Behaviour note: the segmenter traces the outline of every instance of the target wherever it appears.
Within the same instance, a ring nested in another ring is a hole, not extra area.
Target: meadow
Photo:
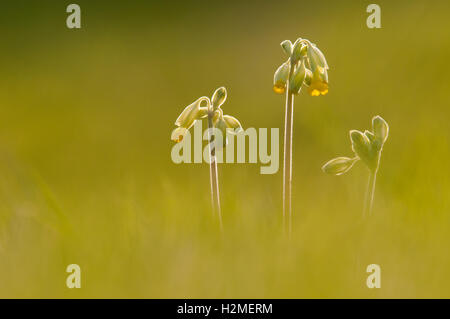
[[[450,298],[450,152],[449,107],[450,3],[443,1],[380,1],[382,29],[367,29],[365,1],[314,2],[295,1],[203,3],[194,1],[162,3],[143,2],[77,1],[82,10],[82,29],[70,30],[65,27],[65,4],[47,0],[32,4],[19,0],[5,5],[1,13],[0,92],[0,297],[5,298],[410,298]],[[329,94],[315,99],[303,93],[295,101],[293,148],[293,231],[290,239],[282,232],[282,152],[278,174],[260,175],[260,164],[219,164],[219,172],[224,233],[220,232],[211,210],[208,164],[173,164],[170,155],[173,143],[169,138],[179,111],[202,95],[211,96],[217,87],[226,86],[229,95],[223,111],[238,117],[244,128],[279,127],[281,144],[284,121],[284,98],[272,91],[273,73],[284,57],[279,42],[300,37],[312,39],[326,55],[329,66]],[[358,164],[343,177],[325,175],[320,167],[336,154],[351,155],[348,130],[368,128],[374,115],[381,115],[390,125],[390,136],[384,147],[377,179],[373,216],[361,218],[369,170]],[[68,289],[65,284],[67,264],[78,263],[82,271],[82,289]],[[381,289],[366,288],[366,266],[373,263],[381,265]]]

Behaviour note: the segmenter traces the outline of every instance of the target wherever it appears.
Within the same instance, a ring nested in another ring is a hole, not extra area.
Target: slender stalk
[[[377,172],[378,168],[374,170],[370,170],[369,180],[365,197],[365,203],[364,207],[363,216],[369,216],[372,214],[372,210],[374,198],[376,179]]]
[[[374,198],[375,189],[377,173],[379,168],[381,157],[381,149],[378,153],[376,161],[376,166],[372,169],[370,169],[370,172],[368,184],[365,197],[364,209],[363,213],[363,217],[372,215],[372,210]]]
[[[285,126],[284,139],[284,156],[283,179],[283,229],[287,230],[290,237],[292,230],[292,158],[292,146],[293,124],[293,118],[294,96],[289,89],[289,83],[287,83],[286,96]],[[291,64],[289,78],[290,78],[295,67]]]
[[[211,194],[213,210],[213,214],[217,214],[219,221],[220,230],[223,231],[221,211],[219,193],[218,175],[217,164],[215,153],[215,149],[211,147],[211,133],[209,139],[210,144],[209,145],[211,157],[210,164],[210,176]],[[213,112],[210,111],[208,114],[208,128],[211,129],[213,128]]]

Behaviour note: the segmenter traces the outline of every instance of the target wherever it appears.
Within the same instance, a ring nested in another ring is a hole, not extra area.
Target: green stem
[[[213,210],[213,214],[217,214],[219,220],[219,224],[221,232],[223,231],[222,219],[220,203],[219,192],[218,176],[217,163],[215,153],[215,148],[211,148],[211,133],[209,139],[209,143],[211,157],[210,164],[210,176],[211,194]],[[208,114],[208,128],[211,129],[213,128],[213,112],[209,111]]]
[[[284,156],[283,179],[283,229],[287,230],[290,237],[292,230],[292,146],[293,124],[293,118],[294,96],[289,89],[289,83],[287,83],[286,96],[285,126],[284,139]],[[290,78],[295,67],[291,64],[289,78]],[[285,223],[287,218],[287,224]]]
[[[369,216],[372,214],[372,210],[374,198],[376,180],[377,170],[379,169],[373,169],[375,170],[370,170],[368,185],[365,198],[365,203],[364,207],[363,216]]]

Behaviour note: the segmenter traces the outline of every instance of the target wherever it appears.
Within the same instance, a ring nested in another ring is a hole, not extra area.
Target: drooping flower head
[[[281,65],[276,71],[274,75],[274,84],[273,88],[276,93],[281,94],[285,93],[289,82],[289,92],[295,94],[299,94],[303,85],[307,87],[308,93],[312,96],[318,96],[328,94],[328,70],[329,68],[324,55],[317,47],[317,46],[306,39],[298,38],[293,45],[289,40],[282,41],[281,46],[289,56],[288,60]]]
[[[197,120],[203,118],[207,116],[208,109],[210,108],[210,101],[208,97],[201,97],[191,104],[186,107],[178,117],[175,122],[175,125],[179,127],[173,131],[171,139],[177,142],[181,141],[186,133],[194,124]],[[206,103],[206,106],[202,106],[203,103]]]
[[[221,107],[227,98],[227,92],[225,87],[219,87],[214,93],[211,99],[205,96],[198,99],[184,109],[175,122],[177,128],[172,131],[171,139],[176,142],[181,142],[187,131],[194,125],[196,121],[200,120],[209,116],[212,118],[212,122],[213,128],[217,128],[222,132],[225,144],[226,130],[227,128],[231,128],[235,133],[243,129],[240,123],[236,118],[229,115],[224,115]]]

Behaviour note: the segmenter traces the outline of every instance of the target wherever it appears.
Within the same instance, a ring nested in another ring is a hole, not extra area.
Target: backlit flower
[[[324,55],[318,47],[306,39],[298,38],[293,44],[288,40],[282,41],[281,46],[286,53],[290,54],[289,59],[278,68],[274,75],[274,84],[273,88],[276,93],[281,94],[285,93],[294,94],[299,94],[303,85],[308,86],[308,93],[312,96],[318,96],[328,94],[328,65]],[[288,81],[289,82],[289,88],[285,88]],[[288,80],[289,74],[291,74],[289,81]]]
[[[289,75],[289,61],[284,63],[276,70],[276,71],[274,75],[274,84],[273,89],[276,93],[280,94],[284,93],[286,89],[286,85]]]
[[[210,101],[208,97],[201,97],[191,104],[184,109],[175,122],[175,125],[178,126],[172,133],[171,139],[174,141],[179,142],[182,140],[188,129],[194,125],[195,121],[204,117],[207,116],[208,110],[210,106]],[[202,107],[201,104],[205,101],[207,106]]]
[[[210,117],[208,122],[212,124],[210,128],[216,128],[220,130],[223,136],[224,146],[226,145],[226,134],[227,128],[233,129],[231,133],[236,133],[242,130],[242,127],[239,121],[234,117],[227,115],[223,115],[223,112],[221,108],[227,97],[227,92],[225,87],[219,87],[214,93],[211,99],[207,97],[201,97],[184,109],[175,122],[176,127],[172,132],[171,139],[176,142],[181,142],[190,128],[194,125],[196,121],[206,117]]]
[[[326,69],[321,69],[319,66],[313,73],[312,71],[312,75],[308,89],[308,93],[312,96],[317,96],[324,95],[328,93],[328,77]]]

